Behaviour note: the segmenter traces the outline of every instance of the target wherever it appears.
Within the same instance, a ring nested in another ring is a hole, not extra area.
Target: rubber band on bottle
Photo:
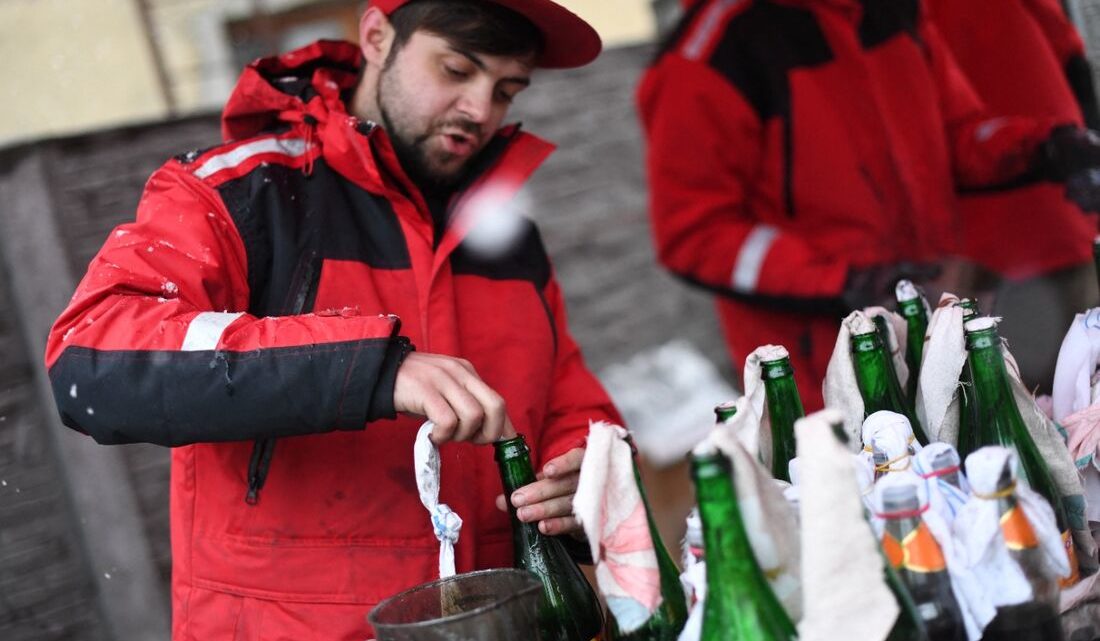
[[[874,469],[877,472],[882,472],[903,471],[909,469],[912,462],[908,460],[912,456],[908,453],[906,453],[879,465],[875,465]],[[892,469],[893,464],[905,460],[906,462],[905,466],[897,469]]]
[[[933,470],[924,474],[918,474],[921,478],[926,479],[936,478],[961,471],[961,466],[956,465],[954,466],[948,467],[937,470]]]
[[[886,512],[880,513],[876,512],[876,516],[885,520],[891,520],[909,518],[915,518],[919,517],[928,511],[930,504],[927,503],[918,509],[893,512]]]
[[[1016,481],[1013,481],[1008,487],[989,494],[984,494],[973,490],[973,495],[978,498],[986,500],[995,500],[1011,496],[1015,493],[1016,487]]]

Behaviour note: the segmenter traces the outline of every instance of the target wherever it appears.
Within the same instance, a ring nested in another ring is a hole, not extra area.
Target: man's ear
[[[384,65],[394,41],[395,31],[387,16],[380,9],[373,7],[369,7],[362,16],[359,25],[359,42],[361,50],[368,65],[379,69]]]

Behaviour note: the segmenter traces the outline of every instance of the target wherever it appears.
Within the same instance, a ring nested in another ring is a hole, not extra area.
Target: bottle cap
[[[918,299],[920,294],[915,285],[910,280],[902,279],[897,284],[895,290],[896,298],[898,302],[906,302]]]
[[[757,349],[756,352],[760,357],[761,363],[769,363],[787,358],[789,358],[789,352],[785,347],[776,345],[766,345]]]
[[[997,327],[997,319],[989,316],[983,316],[966,322],[964,325],[965,332],[970,333],[993,329]]]

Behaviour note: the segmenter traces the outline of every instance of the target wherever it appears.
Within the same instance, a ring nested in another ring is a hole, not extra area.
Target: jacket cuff
[[[365,423],[383,419],[391,419],[396,418],[396,411],[394,407],[394,391],[397,372],[407,355],[415,349],[408,338],[403,336],[396,336],[390,343],[380,368],[367,410]]]

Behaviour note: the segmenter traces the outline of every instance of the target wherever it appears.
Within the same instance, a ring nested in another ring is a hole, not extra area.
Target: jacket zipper
[[[269,472],[275,445],[276,437],[261,437],[254,441],[247,472],[247,490],[245,498],[246,504],[253,506],[259,502],[259,494],[265,483]],[[300,315],[307,305],[313,288],[317,269],[317,250],[311,250],[303,259],[304,265],[300,273],[302,278],[291,289],[297,291],[290,304],[289,315]]]

